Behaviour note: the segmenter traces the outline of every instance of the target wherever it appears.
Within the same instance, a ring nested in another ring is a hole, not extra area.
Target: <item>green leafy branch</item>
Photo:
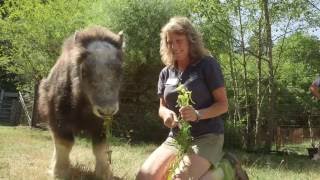
[[[191,144],[191,134],[190,130],[191,126],[188,122],[184,120],[179,115],[178,120],[179,128],[180,128],[178,133],[175,139],[176,139],[176,144],[178,148],[178,152],[177,156],[173,162],[170,166],[169,173],[167,179],[171,180],[175,170],[179,165],[180,161],[182,160],[183,156],[188,150]],[[194,103],[191,98],[191,94],[192,92],[187,89],[184,85],[180,84],[177,88],[178,94],[177,103],[177,107],[182,108],[180,107],[189,106],[191,102],[192,103],[194,104]]]

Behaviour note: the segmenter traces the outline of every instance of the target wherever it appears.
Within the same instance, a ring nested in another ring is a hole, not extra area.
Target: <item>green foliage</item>
[[[233,122],[231,121],[225,121],[224,138],[224,147],[232,149],[235,148],[241,149],[242,147],[243,138],[241,134],[243,133],[242,130],[245,129],[245,121],[246,120],[242,119],[233,124]]]
[[[233,31],[230,22],[228,15],[228,7],[224,4],[216,0],[209,3],[206,1],[194,1],[191,6],[192,8],[192,14],[191,18],[194,22],[194,23],[198,25],[200,30],[202,33],[205,44],[209,51],[218,56],[219,54],[224,53],[230,51],[230,46],[229,42],[233,41],[232,36]]]
[[[172,15],[179,14],[179,8],[184,6],[180,3],[178,9],[178,1],[164,0],[109,0],[104,6],[106,13],[106,25],[111,27],[117,31],[123,30],[125,34],[126,44],[126,63],[130,63],[130,66],[138,66],[141,64],[159,64],[160,60],[159,53],[160,36],[159,35],[161,28],[169,19]]]
[[[307,120],[300,120],[306,118],[310,114],[313,107],[318,107],[318,105],[312,101],[309,91],[309,87],[316,77],[320,70],[319,57],[320,59],[320,41],[314,37],[306,35],[300,32],[298,32],[293,34],[283,41],[279,41],[275,47],[275,56],[279,64],[278,82],[279,90],[278,106],[279,114],[282,123],[301,125],[306,126]],[[292,112],[288,114],[283,113],[289,110]]]
[[[20,1],[8,0],[0,8],[0,12],[8,14],[7,16],[0,20],[0,41],[6,41],[10,48],[3,54],[1,54],[1,61],[0,66],[15,74],[17,74],[19,79],[19,85],[25,85],[30,86],[30,82],[38,81],[39,80],[46,75],[59,55],[60,48],[64,39],[77,29],[84,27],[87,24],[88,14],[84,13],[91,2],[86,0],[80,1],[75,0],[67,1],[61,0],[44,2],[38,1],[18,0]],[[3,49],[6,45],[2,46],[0,45]]]
[[[293,34],[283,41],[283,47],[281,43],[278,43],[276,47],[275,46],[276,55],[275,57],[281,56],[282,62],[284,61],[294,63],[301,63],[306,64],[306,73],[318,73],[320,70],[320,63],[319,59],[320,55],[320,40],[313,36],[307,35],[302,33],[302,32],[298,32]]]
[[[191,141],[191,134],[190,130],[191,126],[189,123],[184,120],[179,116],[178,120],[179,126],[179,132],[176,138],[177,144],[179,148],[179,152],[183,153],[182,154],[186,153],[190,145]],[[191,98],[191,94],[192,92],[186,89],[186,88],[184,85],[180,84],[177,88],[178,96],[177,100],[177,104],[178,108],[179,108],[191,105],[190,104],[190,103],[194,103]]]

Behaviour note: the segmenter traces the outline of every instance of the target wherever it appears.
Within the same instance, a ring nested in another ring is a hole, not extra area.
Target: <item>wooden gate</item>
[[[10,92],[5,92],[2,88],[0,91],[0,123],[5,124],[13,125],[17,125],[19,122],[21,112],[21,108],[18,97],[18,93]]]

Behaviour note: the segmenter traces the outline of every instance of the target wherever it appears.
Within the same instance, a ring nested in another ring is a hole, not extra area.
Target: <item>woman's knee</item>
[[[209,161],[197,155],[191,154],[193,155],[188,155],[184,156],[182,160],[179,164],[179,165],[175,171],[175,174],[173,179],[177,180],[198,179],[206,173],[209,169],[211,165]]]
[[[137,174],[136,176],[136,180],[143,180],[147,179],[148,175],[149,176],[148,172],[146,172],[141,169],[140,169]]]
[[[159,179],[159,175],[158,175],[157,171],[152,171],[147,169],[141,168],[138,172],[136,178],[136,180],[152,180],[150,179],[154,180]]]

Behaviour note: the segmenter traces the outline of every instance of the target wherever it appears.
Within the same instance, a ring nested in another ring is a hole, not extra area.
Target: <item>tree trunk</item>
[[[248,101],[249,97],[248,96],[247,77],[247,66],[245,50],[244,36],[242,20],[241,11],[241,2],[242,1],[238,0],[238,11],[240,26],[241,45],[242,54],[243,62],[242,64],[244,73],[243,77],[244,87],[245,105],[245,113],[246,127],[246,131],[244,148],[249,149],[251,146],[252,148],[252,139],[251,134],[252,128],[249,115],[249,105]]]
[[[230,72],[232,80],[232,88],[233,92],[234,106],[233,118],[233,122],[234,128],[236,125],[236,121],[241,119],[240,112],[240,110],[239,105],[240,107],[239,98],[239,93],[238,82],[237,78],[235,74],[236,70],[234,66],[234,59],[233,55],[231,51],[229,51],[229,60]],[[229,45],[230,47],[232,46],[231,42],[229,40]]]
[[[255,128],[255,133],[254,137],[255,141],[255,147],[260,146],[260,143],[258,139],[260,131],[261,121],[260,116],[261,118],[261,108],[262,100],[261,87],[262,71],[261,67],[263,51],[262,34],[262,18],[261,16],[259,20],[258,39],[258,50],[257,69],[257,80],[256,99],[256,109]]]
[[[269,10],[268,6],[269,4],[268,0],[263,0],[263,5],[265,21],[266,35],[267,54],[268,58],[268,71],[269,75],[268,80],[269,89],[268,90],[268,118],[266,122],[267,124],[267,131],[265,149],[270,151],[271,149],[274,136],[274,132],[273,130],[275,127],[276,123],[274,117],[275,97],[275,88],[273,64],[272,51],[272,44],[271,27]]]

